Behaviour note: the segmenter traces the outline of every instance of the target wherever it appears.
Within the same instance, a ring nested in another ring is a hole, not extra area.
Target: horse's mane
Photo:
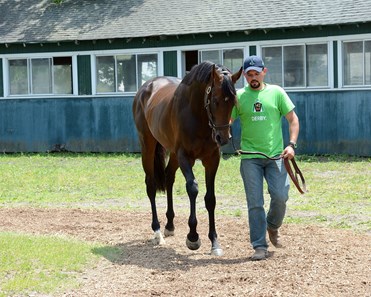
[[[205,61],[201,63],[192,67],[191,71],[184,77],[181,83],[183,84],[190,85],[195,81],[202,83],[208,83],[210,80],[211,71],[214,64],[209,61]],[[224,66],[219,64],[215,64],[215,69],[219,72],[225,76],[222,83],[222,90],[226,97],[235,97],[236,91],[230,76],[227,74],[231,74],[230,70]]]

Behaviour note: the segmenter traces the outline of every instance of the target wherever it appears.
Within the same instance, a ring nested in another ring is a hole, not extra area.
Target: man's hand
[[[290,145],[288,145],[284,150],[281,155],[282,157],[286,159],[287,157],[290,160],[294,158],[295,154],[295,152],[294,148]]]

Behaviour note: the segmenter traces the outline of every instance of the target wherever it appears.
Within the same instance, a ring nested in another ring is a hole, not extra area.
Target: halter
[[[204,101],[204,106],[206,110],[209,121],[209,123],[208,124],[215,134],[216,132],[216,130],[222,130],[230,127],[230,125],[229,123],[225,125],[220,125],[218,126],[214,123],[212,114],[210,108],[211,99],[209,98],[212,92],[214,84],[214,81],[213,81],[209,84],[208,84],[205,90]],[[229,73],[224,71],[221,73]]]

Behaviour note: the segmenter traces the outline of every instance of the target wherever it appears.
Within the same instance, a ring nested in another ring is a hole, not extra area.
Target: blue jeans
[[[247,201],[249,226],[250,230],[250,241],[254,249],[258,248],[267,249],[266,231],[267,227],[274,229],[278,229],[282,224],[286,210],[286,202],[288,199],[288,194],[290,185],[288,175],[284,165],[283,159],[272,161],[274,160],[254,158],[255,159],[241,159],[240,170],[244,185]],[[269,194],[271,199],[269,209],[266,215],[264,207],[263,184],[263,177],[267,181]]]

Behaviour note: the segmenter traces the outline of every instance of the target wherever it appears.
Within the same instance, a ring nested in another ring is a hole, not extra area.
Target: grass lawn
[[[146,193],[140,155],[136,154],[6,154],[0,155],[0,207],[82,207],[104,209],[118,209],[132,211],[148,211],[150,207]],[[301,195],[292,183],[285,223],[319,224],[328,227],[352,229],[357,232],[370,233],[371,227],[370,215],[371,211],[371,158],[340,156],[297,156],[297,162],[306,179],[308,191],[305,195]],[[99,257],[91,251],[100,247],[93,243],[81,242],[67,238],[0,232],[0,297],[5,296],[39,293],[47,294],[76,285],[79,272],[94,264]],[[239,171],[240,159],[235,156],[223,156],[216,179],[217,214],[229,216],[247,216],[244,190]],[[177,212],[189,213],[189,203],[186,192],[184,178],[178,169],[174,190],[175,207]],[[196,162],[194,169],[199,185],[198,212],[205,212],[203,198],[205,191],[203,167],[200,162]],[[159,194],[158,207],[165,207],[166,199],[164,194]],[[267,206],[269,197],[265,188]]]
[[[149,209],[149,204],[145,189],[144,175],[139,154],[12,154],[0,156],[0,184],[0,206],[18,206],[16,205],[43,207],[63,206],[70,207],[94,207],[128,209]],[[301,195],[292,183],[286,221],[291,222],[319,223],[344,228],[353,228],[359,230],[370,230],[371,196],[371,158],[340,156],[297,156],[298,164],[306,179],[308,193]],[[217,212],[236,216],[245,215],[246,209],[245,195],[239,171],[239,157],[231,156],[224,156],[221,161],[216,180]],[[184,178],[178,170],[174,188],[174,198],[177,211],[188,211],[188,203]],[[199,185],[198,209],[204,212],[203,197],[205,193],[203,168],[200,162],[196,162],[194,169]],[[165,195],[160,193],[157,202],[159,206],[166,204]]]

